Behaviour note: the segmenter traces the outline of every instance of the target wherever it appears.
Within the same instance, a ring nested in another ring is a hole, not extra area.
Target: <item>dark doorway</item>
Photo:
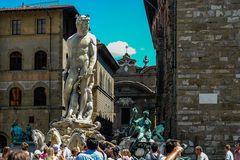
[[[2,152],[2,150],[6,145],[7,147],[7,140],[5,136],[1,135],[0,136],[0,152]]]

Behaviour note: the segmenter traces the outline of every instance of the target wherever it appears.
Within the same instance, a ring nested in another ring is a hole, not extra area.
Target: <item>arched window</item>
[[[108,84],[107,78],[107,74],[105,72],[104,77],[104,89],[108,94],[108,87],[107,82]]]
[[[22,57],[21,53],[17,52],[13,52],[12,54],[11,52],[10,59],[10,70],[21,70],[22,68]]]
[[[47,54],[43,51],[39,51],[35,53],[35,69],[38,70],[46,69],[47,67]]]
[[[46,97],[45,88],[43,87],[39,87],[35,89],[34,92],[34,106],[42,106],[46,105]]]
[[[9,99],[9,105],[12,106],[20,106],[21,104],[21,99],[22,95],[21,90],[17,87],[15,87],[10,90]]]
[[[103,72],[101,69],[100,74],[100,86],[103,90],[104,85],[104,81]]]
[[[108,91],[109,95],[113,95],[110,93],[112,93],[111,88],[111,81],[109,77],[108,82]]]

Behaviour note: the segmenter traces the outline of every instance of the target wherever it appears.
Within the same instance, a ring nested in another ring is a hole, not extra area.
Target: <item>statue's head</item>
[[[100,130],[102,126],[100,122],[99,121],[95,121],[94,123],[97,127],[96,130]]]
[[[90,20],[90,19],[89,15],[76,15],[76,22],[85,21],[89,22]]]
[[[89,15],[76,15],[76,24],[77,30],[80,35],[83,34],[87,33],[89,29],[89,23],[90,19]]]
[[[17,121],[14,121],[13,125],[12,123],[12,127],[18,126],[18,122]]]
[[[143,113],[144,117],[148,117],[149,115],[149,111],[144,111]]]

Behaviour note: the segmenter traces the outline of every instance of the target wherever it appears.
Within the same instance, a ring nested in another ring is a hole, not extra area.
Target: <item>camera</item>
[[[181,147],[184,149],[182,150],[186,150],[188,146],[187,144],[183,143],[182,142]]]

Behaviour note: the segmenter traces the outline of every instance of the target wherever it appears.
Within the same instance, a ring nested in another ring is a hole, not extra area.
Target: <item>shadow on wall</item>
[[[101,134],[105,136],[106,140],[112,140],[113,135],[112,130],[113,123],[109,120],[111,119],[107,119],[100,116],[97,116],[95,120],[95,121],[99,121],[100,122],[102,127],[101,128],[100,130]]]

